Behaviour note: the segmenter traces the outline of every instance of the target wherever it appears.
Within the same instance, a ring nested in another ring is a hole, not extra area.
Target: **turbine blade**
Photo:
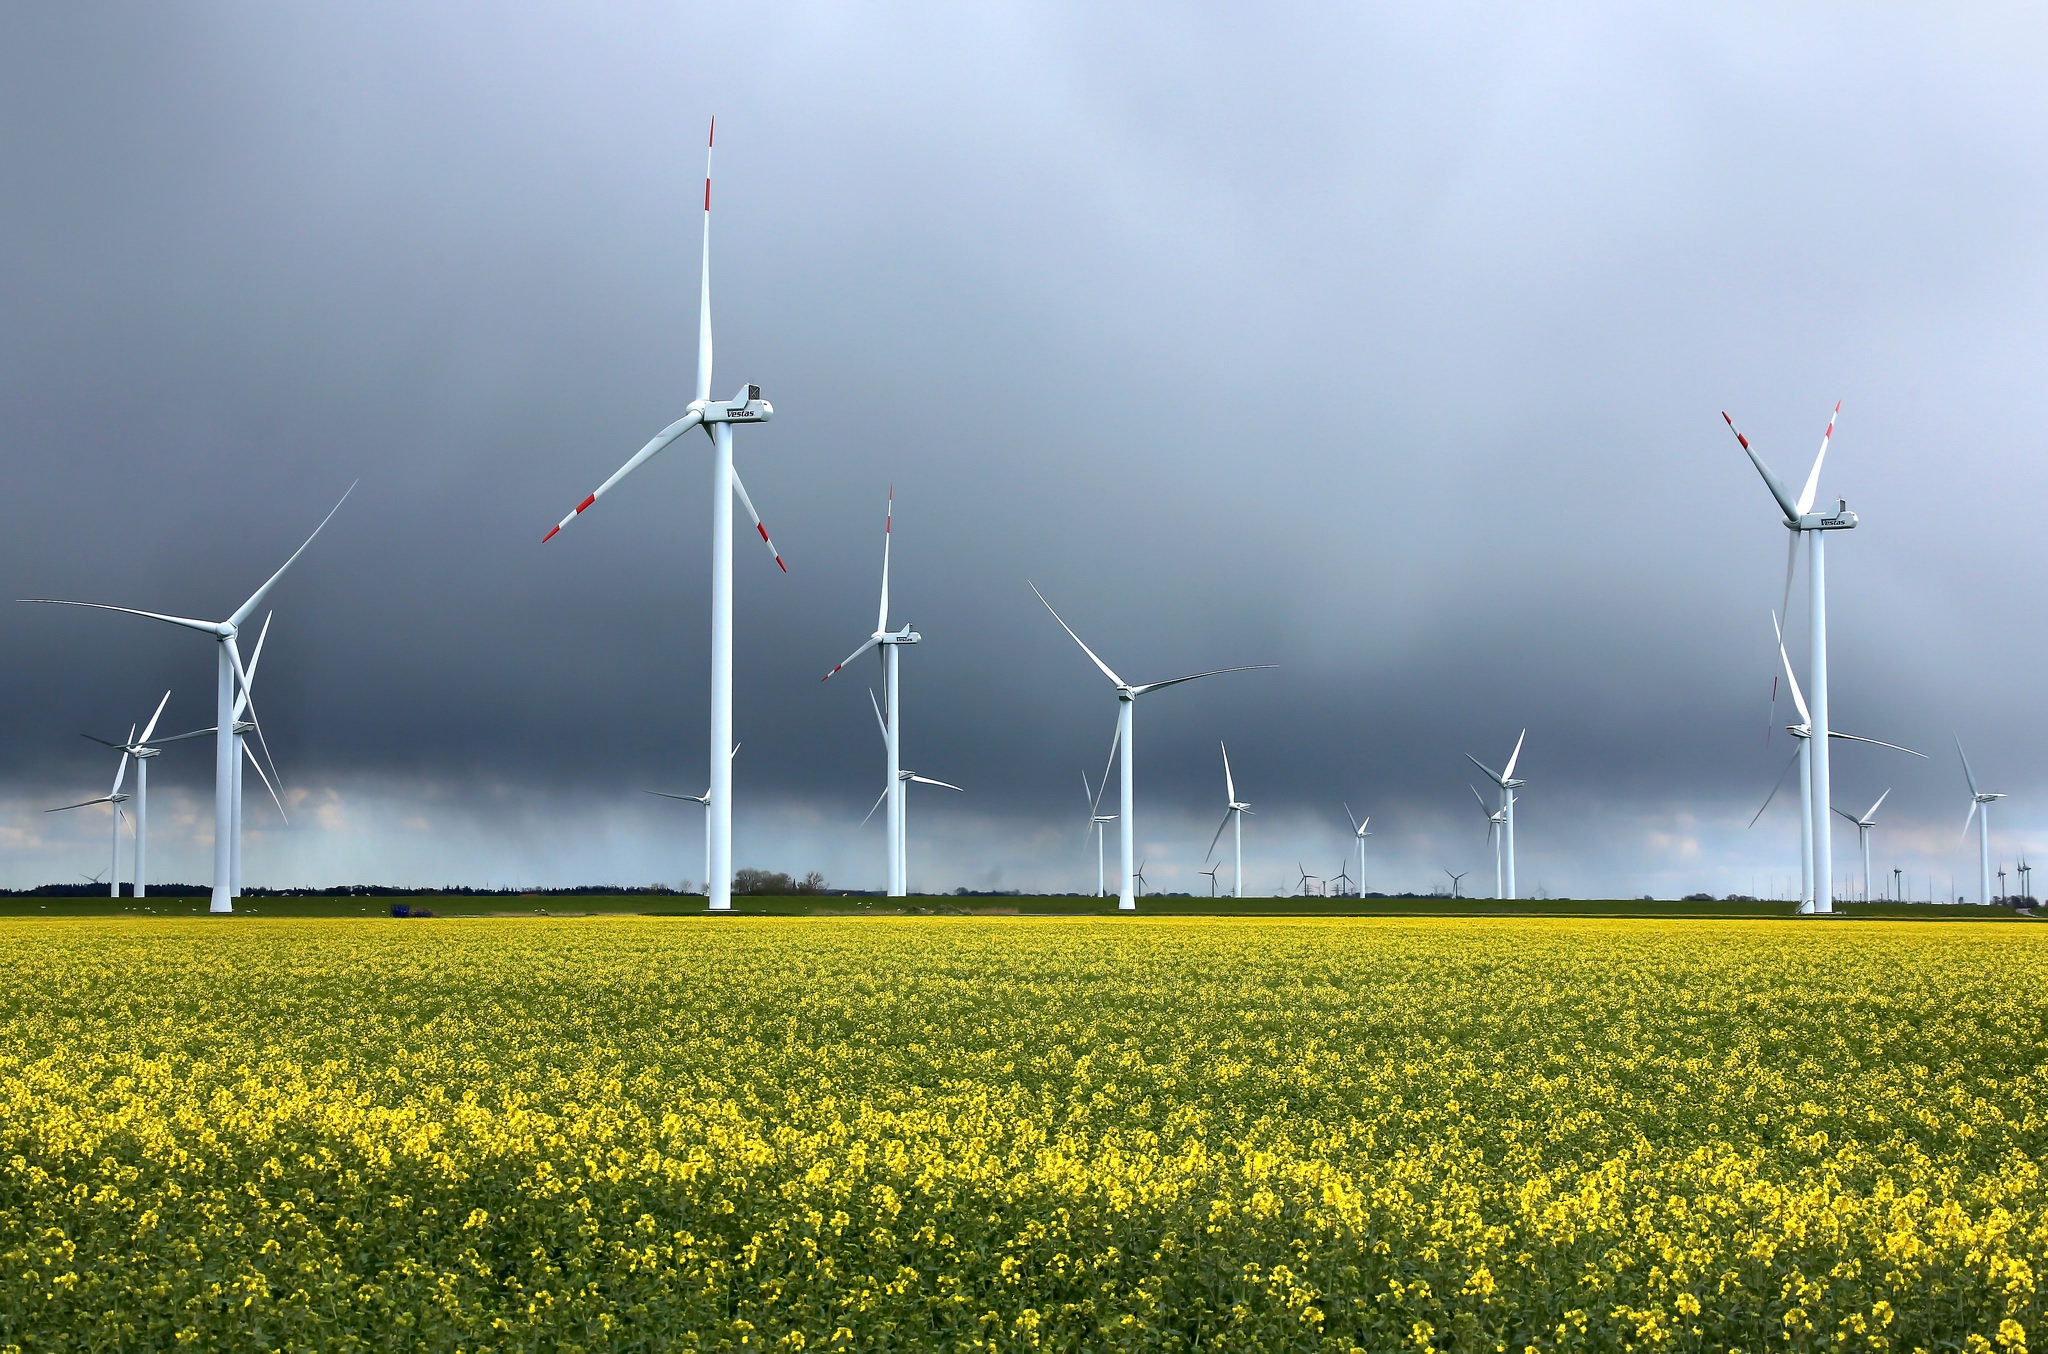
[[[108,748],[116,750],[123,750],[127,745],[120,742],[101,739],[94,735],[81,733],[80,736]]]
[[[956,785],[912,773],[907,779],[913,783],[931,785],[964,793],[964,788]]]
[[[1779,504],[1787,520],[1796,522],[1800,514],[1788,489],[1769,469],[1751,446],[1748,440],[1735,426],[1727,413],[1723,411],[1724,419],[1761,476],[1775,499]]]
[[[1787,558],[1780,607],[1774,614],[1774,618],[1781,617],[1789,618],[1789,603],[1796,568],[1798,547],[1801,539],[1801,533],[1794,531],[1788,531],[1788,543]]]
[[[787,567],[771,539],[743,484],[735,467],[731,474],[732,484],[755,526],[758,533],[783,573],[788,574]]]
[[[80,807],[84,807],[102,803],[112,803],[111,796],[92,799],[43,811],[47,813],[61,812]]]
[[[875,629],[878,634],[886,631],[889,597],[890,556],[893,524],[893,486],[891,486],[885,516],[885,545],[878,617]]]
[[[825,674],[820,681],[826,681],[843,669],[846,665],[852,663],[868,650],[877,646],[880,641],[878,636],[872,636]]]
[[[133,746],[136,731],[136,727],[132,725],[128,744],[123,746],[122,753],[117,769],[117,773],[110,790],[110,798],[118,796],[125,778],[125,773],[132,754],[126,749]]]
[[[266,614],[266,619],[260,631],[257,643],[247,664],[249,684],[253,686],[253,677],[258,667],[271,620],[274,616],[274,611]],[[241,712],[239,705],[235,711],[238,716]],[[246,694],[241,702],[246,705]]]
[[[869,692],[871,701],[885,745],[888,738],[888,729],[887,718],[881,710],[873,689],[869,688]]]
[[[222,626],[218,623],[173,616],[147,611],[111,605],[61,599],[16,599],[21,602],[29,604],[45,604],[68,605],[93,609],[101,609],[155,619],[179,626],[217,635],[221,634]]]
[[[1032,582],[1026,581],[1048,611],[1098,668],[1120,689],[1125,686],[1121,679],[1087,646],[1050,605]]]
[[[1214,675],[1219,675],[1241,671],[1270,669],[1279,666],[1274,664],[1259,664],[1255,665],[1245,665],[1203,672],[1159,682],[1151,683],[1131,688],[1131,692],[1134,696]]]
[[[1483,813],[1491,821],[1493,810],[1487,806],[1483,797],[1477,789],[1468,784],[1468,788],[1472,791]]]
[[[712,374],[713,349],[709,276],[709,238],[711,218],[711,169],[712,151],[715,145],[715,117],[712,117],[707,144],[700,282],[700,325],[696,399],[701,402],[709,399]]]
[[[253,694],[234,637],[230,636],[226,641],[229,654],[241,685],[245,709],[257,735],[258,743],[262,748],[265,760],[270,761],[270,773],[281,785],[281,776],[277,770],[260,722],[260,718],[253,704]]]
[[[280,798],[276,787],[265,773],[261,764],[245,741],[242,746],[242,750],[266,787],[279,810],[281,819],[289,826],[289,819]]]
[[[1799,751],[1795,749],[1793,756],[1787,763],[1766,799],[1752,819],[1748,826],[1752,827],[1773,800],[1799,758]]]
[[[238,628],[256,609],[270,590],[320,533],[350,495],[360,481],[351,484],[334,506],[306,540],[264,584],[260,587],[229,617],[227,624]]]
[[[1222,750],[1223,761],[1226,773],[1226,780],[1227,802],[1234,804],[1236,799],[1230,765],[1228,760],[1227,747],[1219,741],[1219,746]]]
[[[1211,841],[1203,859],[1205,864],[1213,857],[1216,847],[1222,832],[1229,824],[1232,810],[1226,810],[1222,820]]]
[[[1868,826],[1881,805],[1890,792],[1889,786],[1886,791],[1881,794],[1878,800],[1873,804],[1860,821],[1863,825]]]
[[[886,787],[882,793],[861,821],[861,825],[865,825],[879,808],[887,797],[889,791]]]
[[[1840,405],[1838,401],[1831,415],[1821,444],[1797,503],[1800,514],[1805,514],[1810,510],[1817,491],[1818,480],[1839,413]]]
[[[1095,793],[1095,804],[1092,814],[1099,815],[1101,799],[1107,788],[1107,779],[1110,769],[1114,764],[1120,742],[1122,727],[1120,719],[1113,732],[1112,742],[1103,777],[1099,779]]]
[[[1836,807],[1831,806],[1831,811],[1847,820],[1859,826],[1863,826],[1856,817]]]
[[[1830,737],[1869,743],[1894,749],[1927,759],[1927,755],[1901,745],[1834,730],[1830,730]]]
[[[1958,753],[1965,771],[1966,779],[1973,797],[1979,792],[1974,779],[1974,775],[1966,756],[1959,741],[1959,736],[1954,736]]]
[[[1513,780],[1515,766],[1526,737],[1526,727],[1518,737],[1515,747],[1503,773],[1503,779]]]
[[[554,527],[543,539],[543,545],[563,528],[589,508],[624,478],[687,431],[701,422],[701,409],[693,409],[659,433],[630,458],[624,465],[581,502]]]
[[[1503,774],[1495,772],[1470,754],[1466,754],[1468,759],[1498,785],[1505,787],[1504,783],[1507,778]]]
[[[153,745],[160,747],[172,742],[183,741],[199,737],[213,735],[218,731],[216,727],[211,726],[157,740]]]
[[[1973,798],[1971,805],[1960,835],[1958,840],[1966,840],[1970,828],[1980,807],[1979,801]]]
[[[650,790],[645,791],[645,793],[674,800],[693,802],[705,805],[708,801],[709,795],[695,796]]]
[[[158,706],[148,722],[135,746],[147,746],[171,694],[168,688]]]
[[[1784,645],[1782,629],[1774,613],[1773,621],[1783,668],[1802,726],[1811,727],[1811,718]]]
[[[1348,820],[1354,832],[1354,836],[1358,832],[1360,825],[1355,816],[1349,808],[1348,802],[1343,802],[1343,806],[1345,810]]]

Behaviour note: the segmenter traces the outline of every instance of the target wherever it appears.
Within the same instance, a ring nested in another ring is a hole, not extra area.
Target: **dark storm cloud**
[[[909,764],[973,786],[973,805],[919,809],[969,836],[961,861],[1057,818],[1105,754],[1114,701],[1023,584],[1032,577],[1098,652],[1136,681],[1247,661],[1283,665],[1160,694],[1140,710],[1143,796],[1161,817],[1208,818],[1218,737],[1274,819],[1365,799],[1412,833],[1465,831],[1463,752],[1498,759],[1526,724],[1532,801],[1583,889],[1704,865],[1659,857],[1679,818],[1739,829],[1779,766],[1763,740],[1782,529],[1717,416],[1727,406],[1787,478],[1801,474],[1834,399],[1846,402],[1823,493],[1847,496],[1866,524],[1830,553],[1836,723],[1938,754],[1904,770],[1840,758],[1845,797],[1901,781],[1888,810],[1937,857],[1962,810],[1946,751],[1951,727],[1981,745],[2024,830],[2043,749],[2031,697],[2038,668],[2044,249],[2039,16],[1604,9],[1239,12],[1025,6],[1009,10],[13,9],[0,18],[0,430],[15,517],[1,555],[10,591],[223,615],[284,557],[352,479],[363,486],[283,587],[258,698],[293,780],[394,796],[506,785],[562,811],[654,781],[703,779],[707,469],[700,447],[678,445],[543,550],[541,533],[688,401],[693,372],[698,170],[704,118],[721,115],[714,254],[719,390],[759,380],[778,418],[739,437],[739,465],[792,570],[738,543],[740,786],[788,842],[839,852],[880,777],[862,670],[817,683],[870,625],[884,492],[897,487],[896,612],[928,637],[905,661]],[[173,686],[173,720],[206,723],[210,657],[197,637],[123,618],[18,607],[3,616],[1,745],[21,813],[101,772],[74,733],[115,730]],[[164,759],[165,785],[202,786],[205,758]]]

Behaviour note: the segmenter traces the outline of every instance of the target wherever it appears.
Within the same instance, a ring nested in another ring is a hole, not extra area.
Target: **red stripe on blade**
[[[579,514],[594,504],[595,497],[594,493],[580,503],[576,509],[576,513]]]
[[[561,529],[559,525],[549,531],[543,539],[543,544],[547,543]]]
[[[757,522],[757,530],[765,543],[770,543],[768,535],[765,530],[765,526]]]

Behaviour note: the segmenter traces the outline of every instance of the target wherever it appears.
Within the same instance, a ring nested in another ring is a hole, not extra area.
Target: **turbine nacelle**
[[[759,385],[749,383],[733,400],[725,402],[693,401],[688,408],[699,415],[699,422],[705,425],[720,423],[765,423],[773,418],[773,405],[762,399]]]

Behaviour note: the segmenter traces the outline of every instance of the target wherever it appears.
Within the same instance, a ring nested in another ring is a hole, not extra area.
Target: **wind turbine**
[[[1336,897],[1342,897],[1348,896],[1347,887],[1353,883],[1344,862],[1340,859],[1340,871],[1339,875],[1332,877],[1330,881],[1336,888]]]
[[[167,690],[138,738],[132,726],[128,743],[117,743],[84,734],[91,741],[124,753],[123,766],[131,758],[135,760],[137,773],[134,856],[133,861],[133,896],[140,898],[146,896],[147,786],[148,761],[159,755],[160,749],[151,745],[151,739],[171,693]],[[116,895],[118,890],[118,861],[114,872]],[[113,794],[119,794],[120,781],[118,772]],[[110,799],[119,815],[119,803]],[[115,851],[118,857],[118,834]]]
[[[676,801],[695,802],[708,809],[711,795],[708,787],[706,793],[699,795],[690,795],[650,790],[646,793]],[[709,816],[707,811],[706,824],[706,885],[707,897],[711,886],[709,873],[711,848],[711,833]],[[735,744],[730,755],[735,758],[740,745]]]
[[[1503,859],[1500,831],[1506,817],[1506,809],[1490,810],[1480,792],[1468,784],[1487,823],[1486,833],[1488,845],[1493,848],[1496,859],[1496,899],[1504,898],[1502,869]]]
[[[1772,620],[1778,639],[1781,662],[1800,722],[1787,727],[1787,731],[1800,743],[1749,826],[1754,825],[1782,785],[1794,762],[1800,764],[1803,794],[1811,788],[1814,749],[1817,745],[1808,709],[1784,648],[1782,630],[1775,612]],[[1816,839],[1811,818],[1802,814],[1802,859],[1804,895],[1799,908],[1800,913],[1831,913],[1832,897],[1816,891]],[[1926,755],[1899,745],[1830,729],[1828,737],[1884,746],[1926,759]],[[1829,820],[1823,820],[1821,837],[1825,836]]]
[[[1505,860],[1505,893],[1498,895],[1508,899],[1517,898],[1515,870],[1514,819],[1515,790],[1527,783],[1514,778],[1514,770],[1527,733],[1524,728],[1503,771],[1495,772],[1469,754],[1468,758],[1500,788],[1501,847]]]
[[[760,536],[784,573],[788,573],[732,463],[732,430],[735,425],[764,423],[773,417],[772,405],[760,398],[759,385],[744,384],[731,401],[711,401],[713,348],[709,285],[710,166],[716,119],[707,146],[702,247],[696,394],[683,416],[661,431],[543,537],[544,544],[624,478],[693,427],[702,427],[712,443],[712,608],[710,718],[710,783],[707,813],[711,852],[707,892],[709,910],[730,910],[732,818],[731,758],[717,759],[715,748],[732,744],[732,502],[735,494],[745,506]]]
[[[1226,776],[1226,812],[1205,855],[1205,863],[1214,853],[1216,845],[1225,827],[1235,825],[1234,897],[1242,898],[1242,849],[1241,816],[1250,812],[1248,803],[1237,801],[1227,753],[1227,747],[1220,742]]]
[[[923,784],[965,793],[963,787],[923,776],[908,770],[899,769],[893,782],[876,801],[862,821],[864,825],[891,795],[891,789],[896,790],[896,801],[899,806],[896,820],[898,832],[894,845],[896,871],[904,881],[907,889],[907,785],[912,784]]]
[[[1094,832],[1098,849],[1098,886],[1097,897],[1106,896],[1106,877],[1104,865],[1104,831],[1107,824],[1117,821],[1118,815],[1103,815],[1098,812],[1100,791],[1090,789],[1084,770],[1084,795],[1089,802],[1091,815],[1088,829],[1084,829],[1084,839],[1090,829]]]
[[[1357,881],[1360,896],[1362,896],[1365,880],[1364,839],[1372,834],[1367,829],[1370,819],[1369,815],[1363,820],[1357,819],[1345,802],[1344,807],[1352,828],[1357,847],[1360,874]]]
[[[1217,883],[1216,876],[1222,867],[1222,863],[1220,861],[1214,865],[1197,872],[1211,879],[1211,898],[1217,897]]]
[[[1838,808],[1833,810],[1855,825],[1858,831],[1859,846],[1863,862],[1863,902],[1871,902],[1870,893],[1871,860],[1870,853],[1870,832],[1874,824],[1874,815],[1890,792],[1889,787],[1862,816],[1852,815]]]
[[[1146,862],[1140,861],[1133,874],[1133,879],[1138,892],[1142,893],[1149,886],[1144,874],[1144,866]]]
[[[1134,820],[1132,740],[1134,703],[1136,698],[1146,693],[1213,675],[1274,667],[1270,664],[1248,665],[1210,671],[1148,684],[1134,685],[1124,682],[1087,646],[1031,584],[1032,589],[1047,610],[1096,666],[1115,686],[1119,703],[1118,725],[1110,753],[1111,759],[1118,759],[1120,749],[1120,814],[1121,858],[1120,910],[1135,910],[1134,875],[1141,877],[1141,868],[1134,872]],[[1104,789],[1108,771],[1106,763]]]
[[[211,635],[217,642],[216,720],[214,867],[210,913],[231,913],[234,887],[235,793],[242,748],[234,730],[239,716],[246,711],[261,740],[260,724],[248,690],[248,676],[236,642],[240,627],[256,610],[268,593],[324,528],[355,487],[353,483],[305,542],[239,607],[224,621],[198,620],[104,604],[56,599],[22,599],[41,603],[78,606],[138,615]],[[237,702],[238,682],[242,700]]]
[[[1298,861],[1298,877],[1297,886],[1302,897],[1317,896],[1322,896],[1324,881],[1321,877],[1307,875],[1304,865]],[[1309,891],[1309,885],[1312,880],[1317,886],[1316,895],[1311,895]]]
[[[1973,773],[1957,736],[1956,744],[1972,797],[1970,813],[1966,818],[1962,835],[1966,839],[1972,818],[1977,818],[1980,831],[1980,897],[1988,905],[1991,899],[1990,884],[1991,875],[1988,836],[1989,806],[1994,802],[2008,796],[2002,793],[1980,791],[1974,779]]]
[[[900,754],[898,649],[921,639],[908,623],[898,631],[888,630],[889,569],[893,519],[893,486],[885,510],[884,555],[880,596],[875,632],[857,649],[822,677],[825,682],[872,647],[881,652],[887,703],[886,716],[878,708],[888,755],[888,825],[892,846],[888,869],[888,897],[907,896],[907,879],[904,873],[903,854],[897,845],[904,841],[903,818],[905,810],[904,779],[900,775]]]
[[[1781,509],[1789,538],[1782,612],[1789,599],[1799,542],[1804,537],[1808,555],[1812,708],[1808,722],[1811,730],[1806,804],[1807,832],[1812,840],[1812,874],[1809,890],[1813,911],[1831,911],[1832,888],[1830,738],[1827,645],[1824,532],[1855,528],[1860,520],[1840,499],[1835,513],[1812,513],[1820,473],[1841,406],[1838,400],[1799,496],[1795,501],[1787,486],[1773,474],[1724,410],[1723,417]]]
[[[1444,872],[1452,878],[1452,890],[1451,895],[1454,899],[1459,897],[1458,888],[1460,881],[1469,872],[1453,872],[1446,868]]]
[[[112,850],[109,881],[110,897],[118,898],[120,879],[120,831],[124,816],[123,806],[130,798],[122,789],[128,764],[132,757],[127,744],[117,745],[122,753],[112,786],[108,795],[45,810],[48,814],[105,803],[110,806],[112,813]],[[135,743],[136,726],[131,726],[128,743]]]

